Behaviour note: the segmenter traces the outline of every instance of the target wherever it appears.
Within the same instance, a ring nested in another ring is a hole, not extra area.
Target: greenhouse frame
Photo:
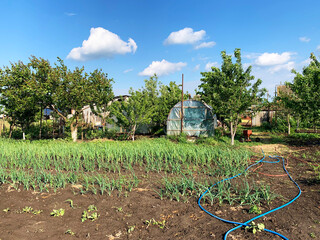
[[[203,102],[190,99],[183,101],[183,111],[182,132],[189,136],[214,136],[214,129],[217,125],[217,120],[216,116],[212,111],[212,107]],[[181,100],[170,110],[167,120],[167,135],[179,135],[181,132]]]

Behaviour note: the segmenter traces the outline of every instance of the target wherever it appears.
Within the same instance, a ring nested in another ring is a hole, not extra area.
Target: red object
[[[251,134],[252,136],[252,130],[243,130],[243,135],[244,135],[246,139],[244,140],[250,142],[251,141],[250,136]]]

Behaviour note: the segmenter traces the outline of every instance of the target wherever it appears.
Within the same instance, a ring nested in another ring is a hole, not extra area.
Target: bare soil
[[[111,196],[88,194],[83,195],[75,188],[69,187],[55,192],[41,193],[21,189],[16,190],[8,184],[0,186],[0,240],[47,239],[174,239],[223,239],[224,233],[235,225],[224,223],[206,214],[198,207],[196,198],[191,198],[188,203],[166,200],[160,200],[159,196],[155,191],[155,186],[152,177],[141,182],[138,187],[128,194],[114,192]],[[288,171],[301,187],[302,191],[301,197],[289,206],[256,221],[258,223],[264,223],[267,228],[278,232],[290,239],[320,239],[320,182],[309,163],[316,164],[320,163],[319,159],[302,157],[303,152],[309,156],[320,150],[320,146],[306,146],[302,147],[290,147],[289,151],[280,153],[288,158]],[[281,163],[277,164],[265,164],[249,175],[253,181],[260,181],[271,186],[272,190],[281,196],[270,205],[262,204],[261,209],[265,212],[288,201],[297,195],[298,190],[288,177],[284,176],[271,177],[263,174],[280,175],[284,174]],[[240,206],[220,205],[204,206],[211,212],[223,218],[235,221],[243,222],[256,215],[247,213],[250,206]],[[261,232],[255,234],[242,229],[231,233],[228,239],[281,239],[269,233]],[[95,221],[88,220],[81,222],[81,213],[94,203],[98,210],[99,218]],[[61,217],[50,216],[51,210],[65,208],[65,214]],[[43,210],[40,214],[25,213],[21,210],[28,205],[36,210]],[[73,209],[67,199],[73,199]],[[258,158],[262,154],[256,154]]]

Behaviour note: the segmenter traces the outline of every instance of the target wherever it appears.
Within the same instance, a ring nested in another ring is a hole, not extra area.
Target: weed
[[[97,220],[100,215],[97,213],[97,209],[95,205],[91,205],[86,209],[88,210],[84,210],[81,217],[81,222],[83,222],[87,220],[89,220],[93,221]]]
[[[3,209],[3,212],[9,212],[10,210],[10,208],[7,208]]]
[[[22,210],[22,212],[27,213],[31,213],[33,210],[33,208],[29,206],[25,206]]]
[[[128,231],[127,229],[128,234],[129,234],[134,231],[135,227],[136,226],[128,226]]]
[[[246,226],[245,229],[247,229],[253,233],[253,234],[257,234],[255,233],[260,232],[264,230],[265,229],[265,225],[261,223],[255,224],[257,223],[252,222],[251,221],[250,226]]]
[[[316,238],[316,236],[314,232],[312,232],[309,234],[311,238]]]
[[[73,199],[72,201],[72,199],[68,199],[64,202],[69,202],[70,203],[70,207],[74,209]]]
[[[153,218],[149,220],[145,220],[144,222],[147,226],[147,228],[151,225],[155,225],[159,227],[161,229],[163,229],[165,226],[166,221],[165,220],[161,221],[157,221]]]
[[[65,210],[61,208],[57,210],[56,209],[52,209],[54,210],[50,213],[51,216],[58,217],[62,217],[64,215],[65,211]]]
[[[71,229],[67,229],[69,230],[66,230],[65,234],[68,234],[72,236],[75,236],[75,234]]]
[[[258,208],[260,207],[256,205],[252,205],[249,210],[249,213],[257,214],[261,214],[262,212],[260,208]]]

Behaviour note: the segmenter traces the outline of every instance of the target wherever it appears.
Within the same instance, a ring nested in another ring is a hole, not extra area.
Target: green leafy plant
[[[100,215],[97,213],[97,209],[95,205],[91,205],[86,209],[88,210],[84,210],[81,217],[81,222],[83,222],[87,220],[89,220],[93,221],[97,220]]]
[[[74,208],[74,204],[72,199],[68,199],[64,202],[69,202],[70,203],[70,207],[73,208]]]
[[[74,236],[76,234],[70,229],[68,229],[65,233],[66,234],[70,234],[68,235]]]
[[[249,210],[249,213],[257,214],[261,214],[262,212],[260,208],[258,208],[260,207],[256,205],[252,205]]]
[[[56,209],[52,209],[54,210],[50,213],[51,216],[58,217],[62,217],[64,215],[65,211],[65,210],[61,208],[57,210]]]
[[[134,231],[135,227],[136,226],[128,226],[128,231],[127,229],[128,234],[129,234]]]
[[[260,223],[256,224],[255,222],[251,222],[250,225],[251,226],[246,226],[245,229],[247,229],[253,233],[253,234],[257,234],[255,233],[260,232],[264,230],[265,229],[265,225],[262,223]]]
[[[147,226],[147,228],[151,225],[155,225],[159,227],[161,229],[163,229],[165,226],[166,222],[165,220],[161,221],[157,221],[153,218],[149,220],[145,220],[144,222]]]
[[[9,212],[10,210],[10,208],[7,208],[3,209],[3,212]]]
[[[29,206],[25,206],[22,210],[22,212],[27,213],[31,213],[33,210],[33,208]]]

